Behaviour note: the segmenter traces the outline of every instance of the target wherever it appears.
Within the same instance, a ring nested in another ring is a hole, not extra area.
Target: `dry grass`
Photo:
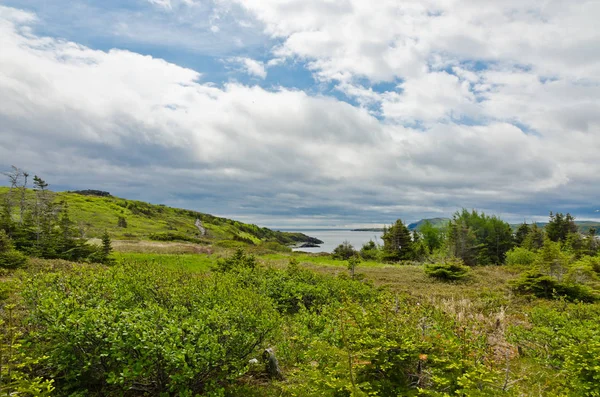
[[[120,240],[116,240],[112,242],[113,249],[117,252],[133,253],[164,254],[212,254],[214,250],[208,246],[202,246],[197,244],[181,242],[168,242],[146,241]]]

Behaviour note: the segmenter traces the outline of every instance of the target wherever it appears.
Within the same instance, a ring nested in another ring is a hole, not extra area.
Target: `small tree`
[[[351,277],[354,278],[355,276],[355,271],[356,267],[360,264],[361,260],[359,255],[357,254],[354,255],[348,259],[348,269],[350,272]]]
[[[124,228],[127,228],[128,226],[126,218],[122,216],[119,216],[118,219],[118,223],[117,221],[118,227]]]
[[[384,242],[383,252],[385,260],[395,262],[405,260],[410,260],[414,259],[414,249],[410,231],[408,229],[400,219],[398,219],[395,224],[385,229],[382,238]]]
[[[370,242],[364,244],[361,249],[360,251],[360,255],[363,260],[376,260],[378,256],[379,252],[379,248],[373,240],[368,241]]]
[[[334,249],[332,253],[332,257],[335,259],[343,260],[347,260],[349,259],[356,254],[356,252],[353,246],[348,241],[344,241],[343,243],[339,245]]]
[[[27,262],[27,257],[14,249],[11,241],[7,234],[2,230],[0,230],[0,268],[4,268],[13,269],[18,268],[24,266]]]

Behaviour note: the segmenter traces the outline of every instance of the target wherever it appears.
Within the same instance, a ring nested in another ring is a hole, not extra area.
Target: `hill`
[[[207,243],[216,241],[231,240],[252,244],[271,241],[286,245],[305,243],[323,244],[321,241],[301,233],[279,232],[252,224],[248,224],[191,210],[175,208],[116,197],[101,191],[83,191],[79,192],[55,192],[55,201],[68,206],[70,216],[78,227],[82,236],[89,238],[99,237],[106,229],[113,238],[125,239],[181,240]],[[34,202],[34,192],[28,189],[26,197],[27,202]],[[6,187],[0,187],[0,200],[10,190]],[[196,220],[200,220],[202,226],[205,230],[204,235],[196,225]]]
[[[422,219],[416,222],[407,225],[407,227],[410,231],[419,230],[422,225],[428,220],[434,227],[443,227],[449,222],[450,218],[430,218],[428,219]],[[383,232],[384,228],[360,228],[356,229],[352,229],[352,231],[368,231]]]
[[[422,219],[416,222],[410,224],[406,227],[411,231],[416,230],[420,230],[421,226],[427,221],[431,223],[434,227],[442,227],[447,225],[450,220],[449,218],[437,217],[436,218]]]

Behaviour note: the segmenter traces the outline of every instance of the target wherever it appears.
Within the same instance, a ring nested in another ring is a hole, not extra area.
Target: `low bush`
[[[357,252],[352,245],[348,241],[344,241],[344,242],[336,247],[333,251],[331,256],[335,259],[342,260],[347,260],[356,255],[358,253]]]
[[[527,268],[532,266],[536,260],[536,253],[525,248],[521,247],[515,247],[506,253],[506,265],[510,266]]]
[[[534,271],[525,273],[518,279],[511,282],[511,284],[515,292],[522,294],[530,294],[540,298],[550,299],[563,298],[570,301],[577,300],[587,302],[593,302],[599,299],[598,294],[593,291],[590,287],[581,284],[559,281],[554,277]]]
[[[452,281],[466,279],[470,274],[471,269],[463,264],[462,260],[453,258],[451,259],[447,259],[443,262],[431,264],[425,264],[424,269],[425,273],[430,277],[436,278],[441,280]]]
[[[186,235],[182,233],[168,232],[164,232],[162,233],[153,233],[149,235],[149,240],[160,241],[183,241],[195,243],[202,243],[203,241],[199,238]]]
[[[59,394],[84,393],[88,395],[113,395],[127,393],[155,395],[163,394],[194,395],[219,390],[231,380],[245,373],[249,356],[258,354],[265,340],[277,327],[279,317],[270,299],[240,285],[235,275],[219,274],[211,278],[191,277],[189,273],[172,271],[148,264],[135,263],[118,265],[108,269],[75,267],[72,271],[39,275],[26,280],[23,295],[30,314],[28,327],[33,330],[27,341],[38,357],[48,357],[40,371],[55,380]]]

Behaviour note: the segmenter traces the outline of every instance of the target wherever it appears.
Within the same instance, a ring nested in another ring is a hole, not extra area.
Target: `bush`
[[[470,268],[464,265],[463,260],[452,258],[454,259],[448,259],[444,262],[425,265],[424,270],[426,274],[430,277],[436,278],[442,280],[459,280],[467,278],[470,274]]]
[[[332,258],[340,260],[347,260],[354,256],[357,253],[354,248],[348,241],[344,241],[343,243],[339,245],[333,250],[332,254]]]
[[[363,260],[377,260],[379,255],[379,250],[376,244],[371,239],[369,242],[364,244],[361,249],[360,251],[360,255]]]
[[[535,263],[537,254],[525,248],[519,247],[515,247],[506,253],[506,265],[510,266],[523,267],[529,267]]]
[[[20,252],[14,250],[10,250],[0,254],[0,268],[14,269],[22,267],[26,265],[28,261],[28,257]]]
[[[236,274],[220,274],[209,277],[191,277],[189,273],[172,271],[149,264],[136,263],[117,265],[108,269],[75,267],[72,271],[37,275],[25,281],[24,299],[30,314],[30,329],[34,330],[27,342],[37,357],[48,357],[40,371],[55,380],[58,394],[67,395],[74,393],[105,395],[196,395],[218,390],[247,371],[247,363],[250,356],[259,354],[265,340],[278,326],[279,316],[269,299],[241,285]]]
[[[23,267],[27,263],[28,259],[25,255],[20,252],[16,251],[13,247],[12,241],[10,239],[7,235],[4,230],[0,230],[0,268],[13,269]]]
[[[563,298],[570,301],[577,300],[587,302],[593,302],[598,300],[598,295],[590,288],[584,285],[572,283],[559,282],[557,279],[551,276],[537,272],[529,272],[522,275],[519,279],[512,281],[511,285],[516,292],[522,294],[531,294],[539,298],[552,299]]]
[[[161,233],[153,233],[149,235],[149,240],[160,241],[183,241],[195,243],[200,243],[203,241],[198,238],[189,236],[182,233],[166,232]]]
[[[288,253],[292,252],[292,249],[289,247],[279,243],[275,241],[269,241],[268,242],[264,242],[258,246],[260,247],[258,248],[268,251],[270,251]]]

